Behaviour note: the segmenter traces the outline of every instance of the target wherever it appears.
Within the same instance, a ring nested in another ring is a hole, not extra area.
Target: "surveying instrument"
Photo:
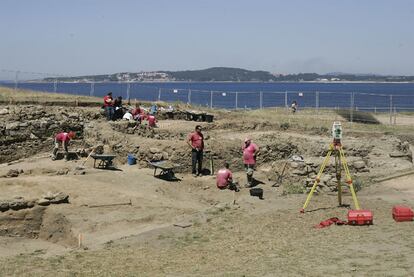
[[[303,213],[309,203],[312,196],[317,187],[320,182],[320,179],[323,172],[332,155],[335,157],[335,170],[337,182],[338,198],[339,206],[343,206],[342,201],[341,173],[342,167],[344,171],[346,178],[346,182],[350,189],[355,206],[356,210],[360,210],[360,208],[353,185],[352,179],[349,170],[345,157],[341,142],[342,136],[342,127],[340,122],[334,122],[332,128],[333,142],[330,144],[329,149],[325,158],[316,177],[315,181],[300,212]]]

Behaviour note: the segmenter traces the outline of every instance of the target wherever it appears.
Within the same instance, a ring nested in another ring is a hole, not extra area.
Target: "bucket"
[[[259,197],[259,199],[263,199],[263,189],[259,188],[251,188],[250,191],[250,195],[255,197]]]
[[[129,154],[128,153],[127,158],[128,165],[132,165],[136,164],[136,157],[131,154]]]

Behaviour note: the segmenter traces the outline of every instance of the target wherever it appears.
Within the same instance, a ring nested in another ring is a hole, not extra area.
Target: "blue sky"
[[[288,1],[268,0],[174,0],[112,0],[60,0],[0,0],[0,79],[13,79],[15,74],[4,70],[15,70],[69,75],[98,74],[132,71],[201,69],[216,66],[236,67],[282,73],[314,72],[318,73],[335,72],[366,73],[414,75],[414,1],[408,0],[385,1],[381,0],[346,0],[292,0]]]

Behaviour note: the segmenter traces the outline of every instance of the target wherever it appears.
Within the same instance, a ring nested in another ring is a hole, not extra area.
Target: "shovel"
[[[94,152],[96,147],[97,146],[93,147],[90,153],[87,157],[82,163],[81,165],[76,166],[76,170],[82,170],[86,168],[84,166],[87,161]]]
[[[277,181],[271,186],[274,187],[279,187],[282,183],[282,181],[286,167],[287,167],[288,161],[286,161],[283,167],[282,171],[279,175]]]

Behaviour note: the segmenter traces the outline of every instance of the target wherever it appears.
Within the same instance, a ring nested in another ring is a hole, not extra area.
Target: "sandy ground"
[[[179,173],[180,182],[168,182],[154,177],[151,169],[141,169],[136,166],[120,166],[118,172],[93,169],[89,160],[85,175],[73,175],[57,176],[52,172],[48,175],[43,172],[52,165],[50,159],[40,157],[9,166],[3,166],[0,171],[15,167],[32,173],[13,179],[0,178],[0,187],[4,198],[17,196],[38,197],[48,191],[64,191],[70,195],[70,204],[53,205],[47,208],[49,212],[64,214],[68,220],[74,237],[82,233],[84,250],[76,250],[77,243],[67,246],[62,242],[52,243],[46,240],[0,237],[1,270],[9,275],[24,275],[28,272],[50,276],[55,270],[64,275],[72,273],[83,276],[112,274],[117,275],[127,275],[139,272],[146,276],[170,275],[174,276],[191,275],[259,276],[292,275],[318,276],[323,275],[358,276],[363,275],[408,276],[414,274],[414,239],[412,222],[396,223],[392,220],[391,209],[394,204],[414,205],[413,176],[408,176],[373,185],[358,194],[361,206],[374,212],[374,226],[331,226],[325,229],[312,228],[321,221],[334,216],[346,220],[347,209],[337,207],[336,194],[314,195],[305,214],[298,213],[307,195],[282,195],[282,188],[272,188],[258,172],[257,179],[263,180],[264,200],[250,196],[247,188],[234,195],[232,191],[220,191],[214,188],[214,176],[194,177]],[[55,171],[61,168],[74,168],[79,162],[55,161],[52,166]],[[129,202],[133,205],[95,208],[88,207],[92,205]],[[345,195],[344,202],[353,205],[350,195]],[[235,177],[242,180],[245,174],[238,172]],[[190,224],[187,228],[175,227],[174,223],[183,226]]]
[[[396,223],[391,216],[392,206],[398,204],[414,207],[414,174],[380,183],[367,182],[371,185],[357,193],[361,208],[372,210],[374,214],[374,226],[332,226],[322,229],[313,228],[322,221],[335,216],[346,221],[348,209],[355,207],[349,193],[344,194],[344,203],[351,207],[338,207],[336,192],[314,194],[304,214],[299,213],[307,194],[287,194],[283,192],[294,184],[284,181],[281,187],[274,188],[266,175],[273,161],[259,166],[255,176],[264,192],[264,198],[251,197],[247,187],[236,193],[228,190],[220,191],[215,186],[215,177],[210,175],[195,178],[186,173],[176,173],[179,181],[171,182],[153,176],[153,170],[136,165],[130,166],[121,161],[116,162],[117,170],[94,169],[92,160],[87,160],[84,171],[76,169],[85,159],[66,162],[62,160],[51,161],[47,152],[9,164],[0,164],[0,177],[12,169],[24,170],[17,178],[0,178],[1,199],[11,199],[19,195],[27,199],[38,198],[48,192],[66,192],[70,197],[70,204],[51,205],[44,209],[31,212],[9,211],[0,214],[1,231],[17,224],[19,217],[25,223],[40,217],[44,235],[39,238],[0,236],[0,275],[9,276],[263,276],[414,276],[414,241],[413,222]],[[207,149],[214,149],[219,155],[240,161],[240,142],[247,136],[267,147],[273,147],[272,143],[295,143],[306,158],[323,159],[320,155],[330,139],[325,130],[313,129],[280,131],[274,122],[258,125],[243,119],[224,120],[219,118],[212,126],[204,123]],[[369,179],[373,176],[385,176],[398,171],[412,169],[412,163],[405,158],[390,158],[388,154],[395,151],[398,139],[380,134],[355,133],[346,138],[347,151],[354,152],[369,150]],[[121,141],[133,145],[151,146],[162,149],[177,148],[176,154],[188,160],[184,140],[153,140],[139,136],[114,132],[104,120],[94,122],[93,132],[108,136],[110,141]],[[159,123],[159,129],[179,135],[193,130],[194,126],[179,120],[166,120]],[[245,173],[235,169],[235,179],[241,184],[245,184]],[[131,205],[92,207],[98,205],[130,203]],[[290,123],[294,127],[300,117],[292,117]],[[21,231],[30,231],[28,226]],[[349,157],[350,161],[360,157]],[[82,171],[84,175],[74,175]]]

